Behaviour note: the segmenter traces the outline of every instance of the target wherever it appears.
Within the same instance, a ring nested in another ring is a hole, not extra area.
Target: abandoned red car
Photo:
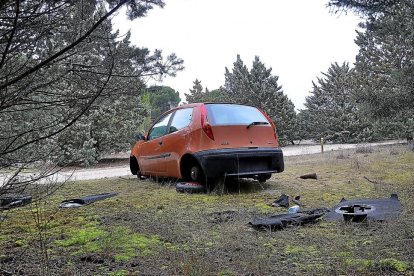
[[[130,158],[130,167],[132,174],[140,176],[161,177],[171,177],[206,184],[208,181],[222,177],[253,178],[263,183],[270,178],[272,173],[281,173],[284,169],[283,153],[280,148],[274,124],[264,112],[252,106],[223,103],[196,103],[177,107],[161,115],[150,128],[146,136],[140,135],[132,150]]]

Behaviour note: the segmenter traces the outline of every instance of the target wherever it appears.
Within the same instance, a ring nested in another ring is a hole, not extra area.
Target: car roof
[[[180,105],[176,107],[172,108],[158,116],[156,120],[154,121],[157,121],[162,117],[171,112],[181,109],[187,108],[196,107],[207,104],[224,104],[239,105],[255,107],[250,105],[244,104],[235,103],[225,102],[201,102],[199,103],[193,103]]]
[[[177,109],[192,107],[208,104],[227,104],[236,105],[251,106],[251,105],[239,103],[223,102],[199,102],[201,103],[196,103],[184,104],[171,109],[169,111]],[[253,105],[252,107],[254,107]]]

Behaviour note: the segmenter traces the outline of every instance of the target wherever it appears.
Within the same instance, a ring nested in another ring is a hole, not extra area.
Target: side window
[[[169,128],[169,133],[172,133],[179,130],[184,128],[189,125],[192,119],[193,108],[187,108],[185,109],[180,109],[176,111],[171,123],[170,130]]]
[[[148,136],[148,140],[151,140],[157,138],[166,134],[168,123],[171,117],[172,113],[169,114],[162,118],[154,125],[153,126],[149,132]]]

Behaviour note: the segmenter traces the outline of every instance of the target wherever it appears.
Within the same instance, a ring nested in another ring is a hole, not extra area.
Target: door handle
[[[163,143],[162,139],[161,141],[158,142],[160,146],[161,145],[163,144]]]

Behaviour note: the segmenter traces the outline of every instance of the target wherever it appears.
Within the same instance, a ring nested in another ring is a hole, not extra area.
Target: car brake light
[[[208,115],[207,110],[204,104],[203,106],[202,104],[201,109],[201,126],[204,132],[210,139],[214,140],[214,136],[212,130],[212,128],[208,120]]]
[[[266,118],[270,123],[273,129],[274,136],[276,140],[277,142],[278,140],[277,134],[276,132],[276,128],[275,124],[270,118],[263,110],[259,109],[260,111]]]

